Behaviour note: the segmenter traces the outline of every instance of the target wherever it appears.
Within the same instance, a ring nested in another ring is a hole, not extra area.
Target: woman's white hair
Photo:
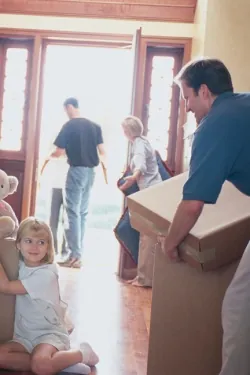
[[[142,121],[138,118],[134,116],[127,116],[122,122],[122,127],[128,132],[130,136],[134,137],[138,137],[142,136],[144,129]]]

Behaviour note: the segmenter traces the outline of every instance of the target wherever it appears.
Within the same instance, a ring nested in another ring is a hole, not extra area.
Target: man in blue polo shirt
[[[194,113],[198,126],[194,136],[190,166],[189,177],[183,189],[183,198],[178,207],[167,237],[160,239],[164,253],[174,260],[178,258],[177,248],[193,227],[201,214],[204,204],[215,204],[220,193],[223,183],[228,180],[243,193],[250,196],[250,93],[242,94],[234,93],[230,73],[224,64],[216,59],[203,59],[189,63],[183,68],[176,78],[176,81],[180,86],[187,110]],[[223,365],[220,375],[250,375],[250,369],[250,246],[248,246],[237,271],[235,277],[226,294],[223,305],[222,320],[224,330],[223,347]]]

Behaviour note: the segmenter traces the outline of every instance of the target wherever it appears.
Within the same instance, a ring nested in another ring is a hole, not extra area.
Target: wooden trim
[[[184,100],[180,99],[178,126],[178,128],[176,146],[176,156],[175,163],[176,167],[175,174],[179,174],[179,173],[183,172],[183,163],[184,141],[184,129],[183,127],[187,119],[187,117],[185,109],[185,105]],[[191,58],[192,40],[188,39],[184,49],[183,64],[184,65],[189,62]]]
[[[113,1],[106,0],[101,2],[96,0],[89,1],[89,0],[74,1],[66,0],[42,0],[36,1],[22,0],[21,5],[19,0],[9,0],[0,3],[0,13],[9,13],[39,15],[65,16],[70,17],[101,18],[130,19],[135,20],[179,22],[193,23],[195,14],[196,0],[166,0],[163,4],[162,1],[146,2],[142,3],[136,0],[131,1],[127,0],[123,1],[119,0]]]
[[[95,47],[116,48],[114,47],[121,48],[131,47],[131,42],[129,41],[122,41],[116,40],[118,41],[112,40],[96,40],[92,39],[86,40],[87,39],[79,40],[63,40],[46,38],[44,41],[46,45],[61,45],[66,46],[64,45],[71,46],[80,46]]]
[[[4,86],[5,70],[6,60],[6,56],[5,49],[3,44],[0,44],[0,82],[2,82]],[[2,130],[2,121],[3,103],[4,91],[4,87],[2,87],[2,88],[0,91],[0,138],[1,140]]]
[[[30,215],[31,197],[34,172],[35,164],[34,151],[35,153],[34,144],[35,146],[36,129],[38,93],[40,71],[41,49],[42,41],[40,36],[36,36],[34,41],[34,45],[32,63],[31,79],[30,94],[29,111],[28,118],[28,135],[26,145],[26,159],[24,177],[24,185],[22,201],[22,219]]]
[[[23,151],[14,151],[4,150],[0,150],[0,159],[3,160],[12,160],[21,161],[25,161],[25,152]]]
[[[146,69],[147,47],[165,47],[169,46],[172,48],[178,48],[182,47],[184,50],[184,61],[189,60],[191,53],[191,45],[192,39],[183,37],[182,38],[176,37],[164,37],[146,36],[142,36],[141,41],[140,47],[139,70],[137,84],[139,89],[137,89],[137,116],[142,118],[143,114],[143,100],[145,88],[146,74]]]
[[[143,118],[144,112],[143,104],[144,94],[146,87],[146,69],[147,47],[165,47],[169,46],[173,48],[183,48],[184,53],[183,58],[183,64],[187,63],[190,60],[191,56],[192,39],[188,38],[170,37],[171,38],[161,37],[147,36],[143,36],[141,39],[139,68],[138,81],[137,83],[139,88],[137,93],[138,109],[138,117]],[[183,139],[183,126],[186,120],[186,116],[184,104],[182,100],[180,101],[179,112],[178,127],[176,143],[175,170],[175,174],[181,173],[183,169],[182,167],[183,163],[182,159],[183,155],[184,140]]]
[[[140,56],[141,34],[141,27],[135,31],[132,43],[132,51],[133,55],[132,60],[133,61],[132,66],[132,73],[131,80],[132,78],[131,93],[131,97],[130,114],[137,115],[138,101],[137,92],[138,88],[138,84],[139,62]],[[125,277],[125,270],[129,268],[135,268],[135,265],[130,256],[124,250],[120,244],[120,253],[118,267],[118,275],[123,278]],[[127,150],[126,165],[128,165],[130,158],[131,146],[129,142],[127,144]],[[127,205],[126,199],[124,195],[123,202],[123,212]]]
[[[144,37],[141,37],[140,45],[140,49],[138,67],[137,87],[136,96],[136,116],[140,118],[142,118],[143,110],[143,98],[144,94],[145,78],[146,63],[147,45],[146,41]]]
[[[172,90],[172,101],[170,117],[169,140],[168,144],[167,157],[167,164],[175,174],[176,168],[176,152],[177,144],[178,124],[179,108],[180,102],[179,97],[180,99],[180,90],[178,86],[174,84]],[[183,57],[183,47],[179,53],[175,54],[174,74],[174,78],[179,71],[182,65]]]
[[[5,28],[0,28],[0,37],[9,38],[13,38],[17,39],[23,37],[25,37],[33,39],[37,36],[39,36],[43,39],[52,39],[60,41],[78,41],[76,40],[85,41],[108,41],[113,42],[111,41],[117,42],[119,41],[124,43],[131,42],[133,37],[131,34],[124,34],[102,33],[76,32],[70,31],[43,30],[37,29],[27,29]]]
[[[33,172],[33,179],[31,199],[30,208],[30,215],[33,216],[35,215],[35,211],[37,198],[37,194],[40,175],[38,173],[41,171],[38,171],[39,162],[40,144],[41,125],[42,119],[43,96],[44,92],[44,74],[46,59],[46,55],[47,45],[46,41],[43,40],[41,50],[41,58],[39,84],[38,95],[37,118],[36,124],[37,124],[36,128],[35,143],[34,158],[34,162],[35,166]]]

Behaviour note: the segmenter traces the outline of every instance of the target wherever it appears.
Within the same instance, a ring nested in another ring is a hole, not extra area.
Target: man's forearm
[[[179,205],[174,217],[173,221],[169,229],[168,235],[166,240],[166,244],[168,248],[177,248],[180,244],[188,234],[195,224],[199,217],[203,209],[204,203],[199,201],[182,201]]]
[[[99,154],[99,159],[104,168],[107,169],[106,154]]]

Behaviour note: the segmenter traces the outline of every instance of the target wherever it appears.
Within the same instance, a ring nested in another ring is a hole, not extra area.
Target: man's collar
[[[230,91],[231,92],[225,92],[217,96],[212,105],[212,108],[216,107],[220,102],[221,104],[221,100],[222,102],[223,100],[233,96],[234,94],[234,93]]]

